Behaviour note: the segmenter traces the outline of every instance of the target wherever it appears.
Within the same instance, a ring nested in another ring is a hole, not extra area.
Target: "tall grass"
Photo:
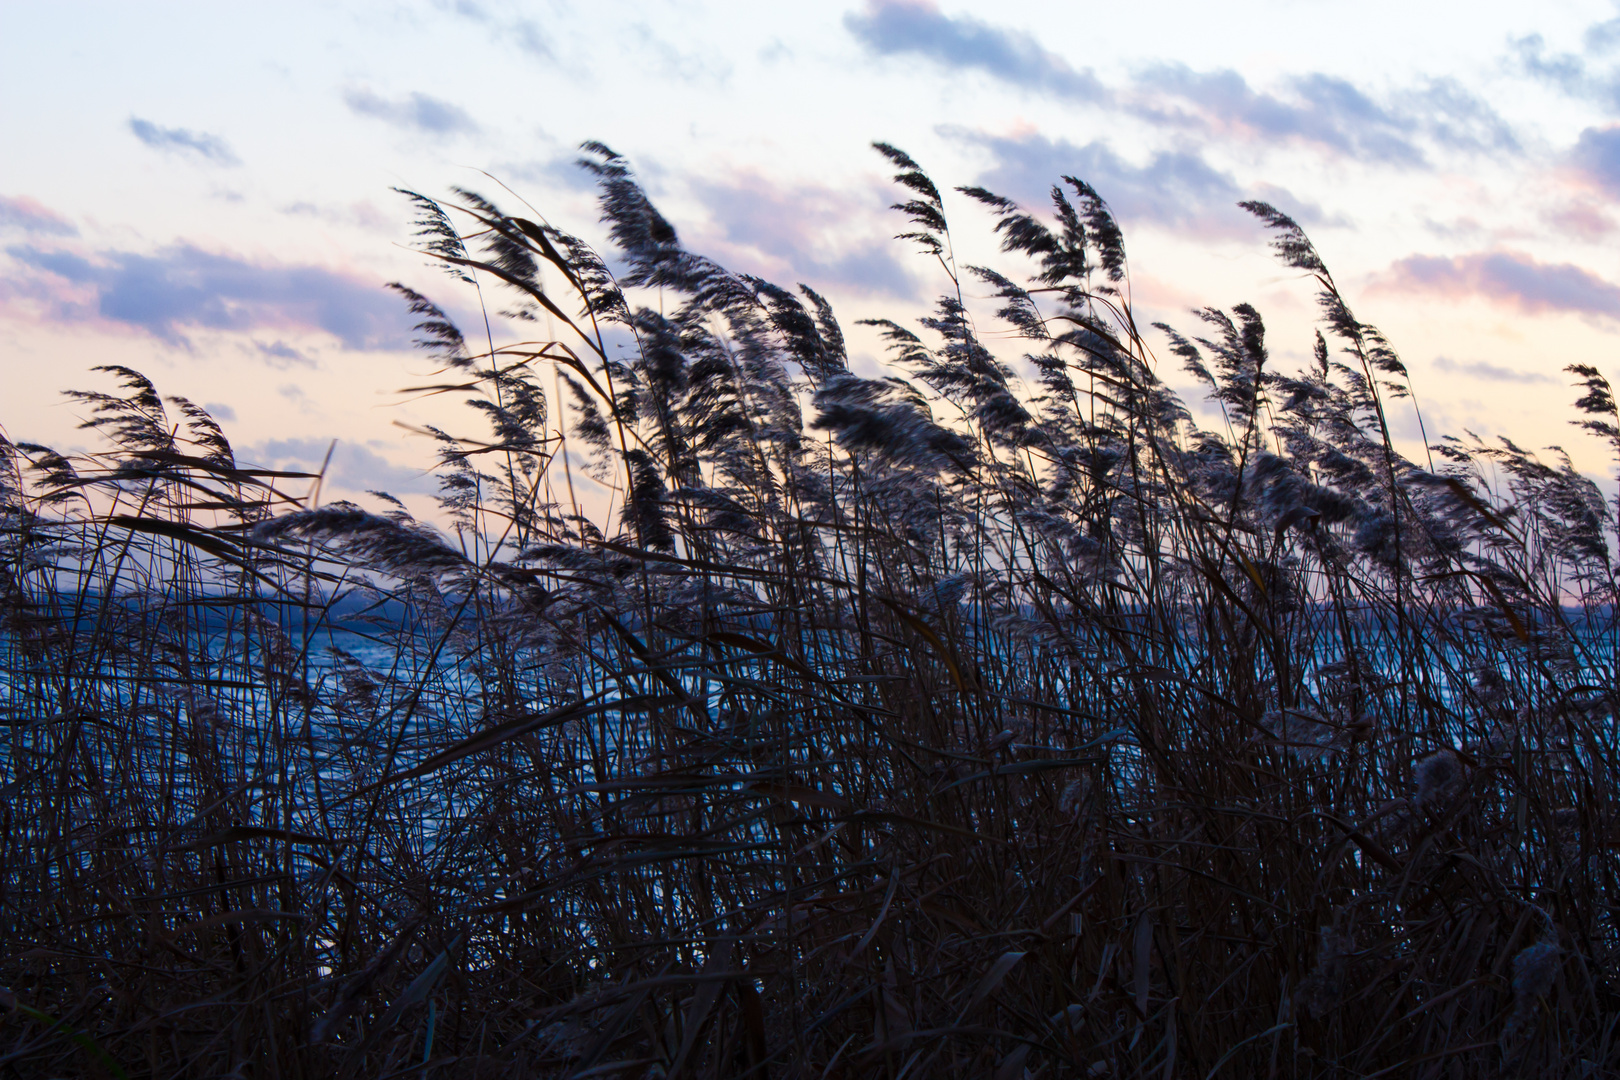
[[[106,448],[76,458],[3,440],[4,755],[0,786],[0,1060],[12,1076],[311,1077],[1596,1077],[1620,1075],[1616,897],[1616,508],[1562,456],[1546,462],[1511,443],[1443,438],[1420,463],[1397,452],[1385,408],[1409,389],[1390,343],[1353,314],[1303,231],[1275,208],[1248,203],[1285,264],[1319,284],[1323,324],[1308,371],[1275,371],[1254,308],[1198,312],[1200,336],[1134,322],[1122,235],[1095,190],[1067,177],[1044,218],[978,188],[1008,260],[1001,270],[956,265],[940,192],[913,160],[889,146],[909,232],[946,287],[920,331],[882,321],[896,375],[857,375],[830,306],[687,252],[615,153],[587,146],[614,248],[611,264],[574,236],[463,191],[443,202],[413,194],[424,252],[544,338],[473,344],[428,297],[402,289],[443,372],[424,392],[465,395],[487,432],[439,432],[442,528],[412,519],[400,504],[319,503],[309,477],[244,468],[208,414],[120,368],[115,391],[79,395]],[[1205,383],[1223,423],[1203,429],[1159,374],[1153,339]],[[1610,385],[1582,366],[1578,421],[1620,448]]]

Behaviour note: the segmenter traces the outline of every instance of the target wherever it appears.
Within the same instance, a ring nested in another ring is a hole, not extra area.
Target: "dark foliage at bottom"
[[[1047,219],[976,188],[1017,268],[957,268],[934,182],[891,146],[913,239],[945,275],[946,293],[917,330],[880,322],[900,378],[857,374],[830,306],[689,254],[615,154],[591,145],[618,272],[575,237],[462,192],[445,204],[416,195],[425,250],[463,282],[501,288],[536,339],[476,349],[428,297],[404,290],[443,373],[429,388],[469,396],[486,433],[438,438],[443,518],[432,528],[394,502],[319,504],[308,477],[245,468],[206,412],[119,368],[114,391],[78,395],[106,449],[73,457],[0,439],[0,1009],[0,1076],[208,1077],[1610,1077],[1620,1075],[1617,766],[1616,506],[1559,455],[1547,462],[1507,441],[1443,440],[1414,462],[1390,442],[1386,407],[1408,407],[1405,370],[1387,340],[1352,314],[1304,233],[1273,207],[1251,204],[1287,264],[1320,283],[1324,324],[1308,371],[1274,371],[1255,309],[1199,312],[1203,337],[1160,329],[1221,410],[1220,431],[1203,428],[1166,385],[1129,307],[1123,239],[1096,191],[1068,179]],[[1620,444],[1613,393],[1596,370],[1577,367],[1582,425]]]

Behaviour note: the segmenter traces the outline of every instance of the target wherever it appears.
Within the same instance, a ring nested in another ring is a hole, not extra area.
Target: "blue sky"
[[[388,392],[423,374],[402,306],[380,287],[398,278],[465,312],[467,301],[409,250],[408,209],[391,186],[437,193],[459,184],[511,202],[497,178],[563,227],[597,236],[590,190],[572,163],[579,142],[597,138],[628,156],[689,247],[784,284],[802,281],[829,295],[843,320],[917,315],[941,283],[902,243],[875,138],[904,147],[945,185],[980,184],[1038,207],[1061,174],[1086,178],[1111,202],[1125,227],[1139,316],[1192,326],[1189,307],[1253,302],[1266,314],[1280,365],[1304,363],[1313,312],[1309,287],[1276,265],[1238,199],[1266,198],[1304,222],[1361,317],[1382,326],[1408,361],[1429,432],[1509,433],[1524,445],[1564,444],[1590,472],[1608,472],[1600,448],[1570,427],[1565,363],[1591,363],[1620,378],[1620,12],[1612,3],[1516,4],[1341,3],[736,3],[494,2],[27,4],[2,0],[7,30],[0,44],[0,316],[7,390],[0,418],[12,438],[76,445],[78,416],[58,391],[97,384],[91,365],[122,362],[150,374],[164,391],[219,405],[243,454],[269,464],[312,465],[335,437],[337,486],[428,493],[429,448],[398,425],[453,421],[448,401],[411,402]],[[985,219],[964,201],[950,206],[963,262],[997,262]],[[856,334],[857,352],[873,365],[882,350]]]

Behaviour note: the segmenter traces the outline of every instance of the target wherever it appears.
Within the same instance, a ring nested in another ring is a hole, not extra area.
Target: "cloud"
[[[239,165],[240,161],[223,139],[212,134],[195,132],[182,128],[164,128],[144,119],[132,117],[128,122],[131,132],[147,146],[165,152],[197,155],[210,162],[225,166]]]
[[[958,137],[989,150],[996,164],[979,178],[980,185],[1036,208],[1050,205],[1050,188],[1065,175],[1075,176],[1096,188],[1123,224],[1145,223],[1194,229],[1205,233],[1227,235],[1256,233],[1255,222],[1235,205],[1243,198],[1263,197],[1308,224],[1322,219],[1321,211],[1278,188],[1245,190],[1228,174],[1215,169],[1193,150],[1158,151],[1142,166],[1131,165],[1100,140],[1080,146],[1063,139],[1053,140],[1038,134],[1011,137],[956,131]]]
[[[722,232],[728,252],[722,261],[755,261],[759,275],[786,287],[801,281],[820,292],[838,286],[904,299],[916,297],[917,285],[901,259],[906,250],[890,240],[891,230],[874,218],[871,238],[829,248],[829,238],[841,238],[859,231],[851,225],[871,208],[884,207],[892,200],[888,191],[872,191],[870,199],[818,186],[782,186],[754,174],[728,180],[697,183],[696,192]]]
[[[1392,95],[1382,103],[1343,78],[1317,72],[1285,79],[1278,93],[1257,91],[1234,69],[1197,72],[1183,64],[1157,64],[1139,72],[1118,88],[1105,87],[1089,70],[1079,70],[1044,48],[1031,35],[967,17],[946,16],[929,0],[868,0],[864,11],[845,15],[845,27],[869,49],[883,55],[915,54],[952,71],[975,68],[1009,84],[1074,100],[1099,103],[1162,125],[1196,129],[1208,135],[1243,138],[1262,143],[1306,143],[1338,155],[1411,166],[1425,162],[1421,140],[1464,151],[1516,151],[1520,148],[1509,125],[1490,107],[1454,80],[1438,79]]]
[[[1588,53],[1600,54],[1611,50],[1616,44],[1620,44],[1620,16],[1591,25],[1583,33],[1583,46]]]
[[[1455,361],[1440,355],[1435,360],[1433,365],[1437,370],[1474,377],[1480,380],[1529,384],[1558,382],[1547,374],[1536,372],[1526,372],[1482,361],[1466,362]]]
[[[398,232],[402,219],[387,214],[367,198],[350,203],[346,206],[321,204],[308,201],[298,201],[281,207],[281,212],[291,215],[311,217],[334,224],[353,226],[370,231],[383,232]]]
[[[195,328],[241,331],[260,328],[318,330],[331,334],[352,350],[408,347],[408,319],[400,303],[381,288],[316,266],[262,264],[181,245],[149,254],[105,250],[91,256],[21,245],[6,249],[30,279],[6,283],[12,292],[44,300],[47,317],[70,323],[97,318],[146,331],[161,340],[186,345],[185,330]]]
[[[496,19],[483,5],[469,0],[456,0],[452,3],[445,3],[441,1],[437,6],[448,9],[455,15],[488,27],[493,40],[514,45],[522,52],[539,59],[553,59],[553,52],[542,34],[539,24],[533,19],[518,19],[507,22]]]
[[[1585,241],[1614,232],[1615,223],[1596,200],[1579,194],[1565,200],[1556,200],[1542,211],[1542,218],[1555,229],[1568,236]]]
[[[1422,155],[1409,138],[1416,124],[1377,104],[1348,81],[1318,73],[1290,80],[1291,100],[1253,90],[1242,76],[1231,69],[1200,73],[1180,64],[1156,66],[1136,78],[1138,97],[1131,110],[1159,122],[1201,126],[1214,133],[1265,142],[1306,142],[1340,153],[1405,164],[1421,162]]]
[[[1570,159],[1578,173],[1609,196],[1620,197],[1620,124],[1600,128],[1590,127],[1583,130],[1570,154]]]
[[[1522,146],[1507,121],[1483,100],[1469,91],[1454,79],[1432,79],[1422,88],[1405,92],[1397,97],[1404,114],[1415,119],[1419,126],[1437,143],[1455,149],[1473,152],[1503,151],[1520,154]]]
[[[27,196],[7,197],[0,194],[0,229],[14,229],[25,233],[69,236],[77,234],[78,229],[63,217],[37,201]]]
[[[1122,98],[1130,111],[1158,123],[1202,129],[1205,133],[1268,144],[1305,143],[1338,155],[1414,167],[1425,162],[1422,139],[1461,151],[1518,151],[1519,145],[1509,125],[1492,109],[1454,80],[1440,79],[1396,94],[1381,104],[1349,81],[1317,72],[1284,80],[1281,93],[1259,92],[1231,68],[1200,73],[1180,64],[1160,64],[1137,75],[1131,93]]]
[[[1000,28],[973,18],[945,16],[928,0],[869,0],[863,13],[847,13],[843,24],[863,45],[882,55],[915,54],[953,69],[974,68],[1012,84],[1075,100],[1098,101],[1108,98],[1108,92],[1089,70],[1076,70],[1060,57],[1042,48],[1028,33]]]
[[[686,48],[663,36],[645,22],[631,24],[624,28],[626,43],[635,55],[644,80],[660,75],[664,80],[689,84],[701,81],[713,84],[727,84],[735,67],[726,50],[714,48],[711,43],[708,48]]]
[[[393,100],[385,99],[366,89],[351,89],[344,93],[344,101],[354,113],[379,119],[396,127],[441,136],[475,132],[479,127],[464,110],[455,105],[419,92],[414,92],[403,98]]]
[[[237,415],[234,409],[228,404],[216,402],[206,402],[203,407],[208,413],[218,420],[228,423],[236,423]]]
[[[379,443],[363,444],[338,440],[334,448],[330,439],[312,438],[271,439],[236,449],[238,460],[280,470],[314,472],[319,471],[330,447],[332,455],[327,471],[327,479],[330,484],[355,493],[382,489],[394,495],[409,494],[431,494],[439,489],[435,478],[428,470],[398,465],[374,449]]]
[[[552,59],[553,52],[543,36],[538,23],[529,19],[521,19],[509,24],[503,37],[511,42],[521,51],[539,59]]]
[[[564,152],[556,152],[544,157],[504,160],[491,165],[489,171],[510,183],[520,182],[553,186],[572,192],[594,194],[598,189],[598,178],[580,166],[581,157],[577,150],[570,149]]]
[[[1583,35],[1582,53],[1567,52],[1551,53],[1541,34],[1532,34],[1513,41],[1514,58],[1522,72],[1573,97],[1593,100],[1612,106],[1620,103],[1620,71],[1611,65],[1606,67],[1599,61],[1620,39],[1620,19],[1612,19],[1590,25]]]
[[[296,365],[312,368],[317,366],[315,361],[303,352],[281,340],[272,343],[252,342],[253,351],[273,367],[279,369],[284,369]]]
[[[1520,68],[1529,75],[1573,94],[1580,94],[1586,89],[1587,73],[1585,61],[1578,55],[1571,53],[1549,54],[1544,37],[1538,33],[1513,41],[1513,49]]]
[[[1525,254],[1510,252],[1464,254],[1450,258],[1418,255],[1395,262],[1383,279],[1381,286],[1406,292],[1424,292],[1453,297],[1475,296],[1508,303],[1527,313],[1563,312],[1620,319],[1620,288],[1571,263],[1544,264]]]

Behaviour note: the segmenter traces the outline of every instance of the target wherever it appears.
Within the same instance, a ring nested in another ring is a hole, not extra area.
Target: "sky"
[[[432,447],[409,429],[427,422],[472,432],[456,402],[398,394],[431,370],[411,348],[410,318],[384,283],[401,280],[471,320],[473,301],[411,250],[410,211],[396,186],[436,195],[467,187],[596,241],[603,236],[588,179],[573,164],[583,140],[600,140],[627,157],[688,248],[784,285],[805,282],[829,297],[847,328],[863,318],[915,319],[943,287],[939,272],[892,235],[904,228],[875,139],[903,147],[945,187],[979,184],[1040,210],[1061,175],[1085,178],[1109,201],[1125,231],[1137,318],[1197,330],[1193,308],[1251,302],[1266,316],[1274,364],[1286,371],[1308,362],[1314,313],[1311,285],[1270,258],[1262,229],[1235,204],[1262,198],[1296,217],[1312,237],[1358,317],[1383,329],[1409,367],[1424,426],[1408,404],[1393,419],[1408,453],[1442,434],[1508,435],[1525,447],[1563,446],[1594,477],[1613,472],[1602,445],[1573,427],[1568,363],[1588,363],[1620,379],[1620,10],[1612,2],[1537,4],[1287,0],[1116,4],[897,0],[790,3],[441,0],[251,4],[0,1],[0,425],[12,440],[89,448],[84,409],[61,391],[112,387],[96,364],[124,364],[217,412],[243,460],[286,469],[318,465],[335,439],[328,490],[345,495],[379,488],[428,506]],[[984,212],[951,192],[946,202],[960,261],[1023,270],[997,250]],[[1152,338],[1164,377],[1198,397],[1162,338]],[[879,343],[855,332],[856,366],[878,370]]]

